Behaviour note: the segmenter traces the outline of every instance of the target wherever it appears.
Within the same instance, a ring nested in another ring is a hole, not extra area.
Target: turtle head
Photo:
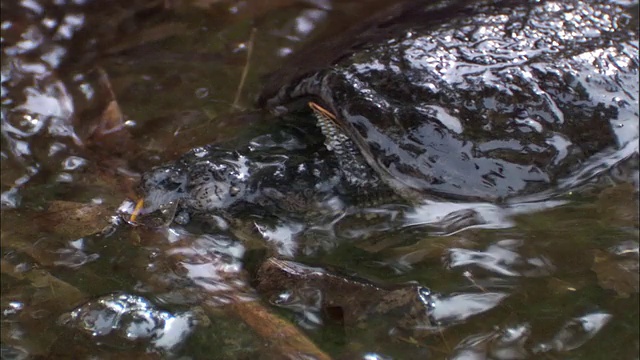
[[[246,157],[235,152],[209,146],[194,149],[188,153],[175,163],[154,168],[143,175],[138,189],[140,198],[131,217],[132,222],[139,218],[139,222],[156,226],[166,225],[172,221],[180,209],[188,211],[180,214],[187,214],[193,212],[212,212],[225,209],[244,198],[249,177],[249,163]]]
[[[143,175],[139,187],[139,191],[144,198],[146,207],[156,209],[177,201],[185,196],[187,183],[187,174],[181,169],[172,165],[167,165],[154,168]]]
[[[218,148],[210,147],[201,149],[190,156],[185,157],[182,161],[188,173],[187,195],[185,205],[197,211],[208,212],[227,208],[240,200],[244,198],[249,178],[249,160],[243,155],[235,151],[230,151]]]
[[[170,223],[173,219],[181,199],[185,197],[186,193],[187,178],[186,173],[177,166],[173,165],[167,165],[155,168],[143,174],[138,190],[139,197],[135,208],[131,214],[130,221],[141,223],[154,227],[159,227]]]

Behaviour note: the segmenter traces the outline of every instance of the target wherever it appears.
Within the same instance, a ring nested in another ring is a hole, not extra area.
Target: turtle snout
[[[186,172],[180,168],[175,166],[162,166],[151,170],[143,175],[138,190],[140,198],[140,204],[144,204],[144,208],[140,209],[139,213],[133,216],[140,215],[142,217],[146,217],[159,211],[161,212],[168,209],[176,209],[180,201],[186,195],[187,177]],[[168,217],[172,217],[173,211],[170,211]]]
[[[184,192],[186,183],[186,176],[185,172],[172,166],[165,166],[163,167],[156,168],[151,171],[144,174],[141,181],[140,187],[141,193],[146,193],[154,191],[179,192]]]
[[[209,162],[196,169],[192,170],[189,189],[188,205],[196,210],[206,212],[227,208],[242,198],[245,192],[246,187],[245,180],[234,164],[220,163],[214,164]]]

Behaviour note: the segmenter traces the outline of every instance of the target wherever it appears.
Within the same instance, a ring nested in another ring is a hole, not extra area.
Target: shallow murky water
[[[117,213],[132,211],[142,173],[181,156],[190,148],[220,142],[230,148],[246,146],[263,156],[264,169],[293,164],[309,168],[327,166],[309,144],[319,141],[290,119],[275,124],[272,116],[253,108],[266,74],[277,69],[287,55],[389,4],[384,1],[183,1],[2,1],[2,141],[1,145],[2,237],[2,328],[0,356],[5,359],[50,358],[91,358],[270,359],[274,358],[399,359],[425,358],[476,359],[639,359],[638,262],[638,126],[625,133],[622,150],[595,160],[558,188],[569,189],[550,200],[537,198],[506,205],[430,201],[408,210],[404,205],[371,208],[352,214],[338,198],[324,199],[322,212],[275,219],[264,214],[235,219],[216,217],[202,224],[165,221],[164,226],[133,226]],[[570,185],[588,173],[590,180],[575,190]],[[176,216],[169,207],[158,220]],[[284,211],[295,214],[295,200]]]

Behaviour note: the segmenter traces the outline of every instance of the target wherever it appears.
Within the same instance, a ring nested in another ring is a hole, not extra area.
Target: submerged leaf
[[[109,225],[108,216],[112,213],[110,209],[104,205],[80,203],[69,201],[64,201],[56,200],[49,202],[46,213],[42,216],[37,218],[39,225],[51,231],[66,237],[78,238],[100,232]]]
[[[61,280],[44,270],[32,270],[25,273],[17,272],[14,266],[5,260],[1,260],[1,268],[2,274],[10,276],[20,280],[27,280],[34,288],[46,290],[46,291],[37,293],[41,297],[32,299],[34,303],[43,303],[52,301],[61,308],[67,308],[78,303],[86,297],[79,289],[66,282]]]
[[[620,185],[605,189],[599,196],[596,206],[600,215],[605,223],[614,225],[638,227],[639,223],[638,203],[637,200],[638,196],[633,184],[629,183],[625,183]],[[632,199],[636,199],[636,201],[629,201]]]
[[[618,257],[600,250],[594,250],[594,261],[591,270],[595,272],[597,276],[599,285],[603,288],[613,290],[621,297],[626,298],[631,294],[639,292],[639,283],[640,279],[639,272],[639,264],[637,255],[629,257]]]
[[[274,303],[284,308],[303,313],[307,316],[311,313],[324,314],[333,320],[336,320],[348,329],[357,327],[371,318],[392,318],[392,322],[384,322],[383,331],[388,331],[392,326],[410,330],[432,328],[429,316],[431,309],[431,292],[426,288],[414,285],[396,286],[392,288],[382,287],[362,278],[357,278],[321,268],[313,267],[290,261],[271,258],[264,262],[259,271],[257,290],[264,295],[271,298]]]

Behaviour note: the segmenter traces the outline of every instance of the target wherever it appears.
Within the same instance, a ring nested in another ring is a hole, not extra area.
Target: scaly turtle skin
[[[626,8],[618,3],[602,1],[532,1],[524,2],[476,5],[466,9],[465,16],[453,13],[450,18],[438,7],[439,20],[428,21],[430,10],[423,10],[421,23],[402,28],[374,43],[356,44],[348,50],[336,51],[337,59],[323,69],[299,74],[288,84],[268,84],[267,89],[280,88],[275,94],[266,89],[261,101],[279,113],[300,109],[300,100],[309,99],[319,125],[327,138],[326,146],[337,158],[347,182],[355,186],[373,188],[382,182],[409,201],[431,197],[496,201],[552,188],[559,180],[575,172],[596,153],[616,150],[638,140],[638,62],[637,7]],[[290,78],[294,76],[276,73],[273,79]],[[289,73],[293,66],[283,66]]]
[[[336,156],[343,176],[346,182],[356,189],[361,189],[365,190],[369,188],[377,189],[381,186],[381,182],[378,176],[369,165],[365,162],[360,150],[348,136],[346,131],[342,128],[341,124],[334,115],[314,102],[309,102],[309,106],[312,110],[317,120],[317,124],[325,138],[325,147]]]

